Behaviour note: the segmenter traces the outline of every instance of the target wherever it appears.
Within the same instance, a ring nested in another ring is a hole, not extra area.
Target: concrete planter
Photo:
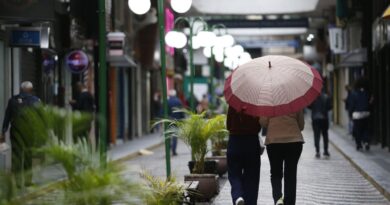
[[[185,175],[184,178],[185,181],[198,181],[199,183],[198,190],[199,192],[199,196],[194,197],[196,201],[210,201],[215,195],[219,193],[219,187],[218,176],[215,174],[191,174],[189,175]]]
[[[227,163],[227,159],[226,155],[224,156],[217,156],[207,157],[206,160],[213,160],[217,161],[217,174],[221,177],[227,172],[228,168]]]

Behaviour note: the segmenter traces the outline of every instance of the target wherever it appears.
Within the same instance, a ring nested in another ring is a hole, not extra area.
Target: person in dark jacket
[[[330,155],[328,149],[328,133],[329,125],[328,112],[332,109],[332,105],[330,97],[324,92],[322,92],[322,93],[309,107],[311,110],[312,126],[315,140],[316,156],[318,159],[320,156],[320,138],[322,133],[322,137],[323,135],[324,156],[329,157]]]
[[[94,99],[92,95],[88,90],[86,85],[80,82],[77,83],[78,94],[76,98],[76,100],[71,100],[70,103],[73,109],[74,110],[90,114],[92,115],[95,109],[94,103]],[[90,132],[92,125],[93,117],[91,117],[89,121],[86,124],[85,128],[83,128],[80,132],[74,133],[74,140],[78,140],[77,136],[78,137],[83,137],[89,139]],[[96,139],[96,142],[98,142],[98,139]]]
[[[16,120],[23,115],[23,109],[34,106],[38,105],[40,103],[40,99],[32,94],[33,92],[33,84],[28,81],[21,83],[21,90],[19,94],[12,97],[8,102],[4,118],[0,139],[0,143],[5,141],[5,134],[11,125],[10,134],[11,143],[12,159],[12,165],[11,169],[13,174],[19,174],[23,171],[27,171],[24,175],[24,181],[27,186],[32,185],[32,176],[31,172],[32,164],[32,160],[31,151],[29,147],[29,143],[22,137],[28,133],[19,133],[16,127]],[[18,176],[16,182],[18,186],[22,186],[22,180]]]
[[[369,93],[365,87],[362,78],[356,82],[355,88],[351,94],[350,109],[350,113],[352,113],[353,125],[353,133],[356,143],[356,149],[361,150],[364,144],[366,150],[370,149],[369,127],[370,107],[371,102],[371,98]]]
[[[170,90],[168,93],[169,96],[167,104],[168,104],[168,116],[172,119],[174,119],[179,120],[184,118],[185,117],[183,112],[175,112],[175,110],[184,108],[183,107],[183,105],[179,98],[178,99],[176,90]],[[172,135],[171,144],[172,155],[175,156],[177,155],[177,137],[173,137]]]
[[[87,87],[82,83],[80,82],[76,84],[79,92],[78,97],[77,96],[76,100],[73,100],[69,103],[71,104],[73,109],[78,111],[91,113],[94,112],[94,100],[92,94],[88,91]]]
[[[258,194],[260,178],[261,152],[259,137],[258,135],[261,129],[258,117],[249,116],[241,112],[237,112],[234,108],[230,107],[228,108],[227,123],[227,128],[229,132],[229,138],[227,151],[228,173],[228,178],[231,185],[231,196],[234,205],[257,205]]]

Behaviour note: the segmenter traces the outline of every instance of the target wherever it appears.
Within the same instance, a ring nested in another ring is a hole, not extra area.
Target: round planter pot
[[[214,156],[210,157],[207,157],[206,160],[212,160],[217,161],[217,174],[221,177],[226,173],[228,168],[227,165],[227,157],[225,156]]]
[[[199,183],[198,188],[199,194],[194,197],[196,201],[210,201],[215,195],[219,193],[219,189],[218,176],[214,174],[192,174],[188,175],[185,175],[184,178],[185,181],[198,181]]]
[[[207,174],[215,174],[219,173],[217,171],[218,162],[214,160],[207,160],[205,161],[205,165],[204,169],[205,167],[204,173]],[[195,165],[195,161],[189,161],[188,166],[191,174],[193,173],[193,169]]]

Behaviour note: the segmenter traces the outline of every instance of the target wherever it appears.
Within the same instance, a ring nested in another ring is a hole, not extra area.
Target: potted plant
[[[185,110],[181,110],[177,112],[184,112],[188,115],[185,119],[179,120],[164,120],[159,122],[165,122],[169,124],[169,128],[167,132],[168,135],[173,135],[183,140],[186,145],[190,147],[192,154],[193,162],[189,162],[191,174],[185,176],[185,181],[199,181],[199,190],[202,200],[210,200],[219,190],[217,178],[218,178],[214,171],[212,174],[205,172],[206,156],[209,150],[207,144],[211,137],[217,133],[225,131],[222,129],[217,129],[217,125],[220,118],[205,119],[205,112],[198,114]],[[216,166],[216,161],[210,162]]]
[[[214,133],[211,137],[212,147],[212,157],[208,157],[205,159],[209,160],[213,160],[217,161],[217,172],[219,176],[223,176],[227,171],[227,160],[226,156],[227,142],[228,131],[226,129],[226,115],[218,115],[214,118],[215,122],[214,129],[220,130],[220,132],[218,132]]]
[[[162,205],[160,204],[169,205],[182,205],[185,201],[185,195],[186,189],[184,185],[177,182],[175,178],[170,178],[170,180],[165,180],[158,177],[153,176],[149,173],[145,171],[141,173],[141,177],[145,180],[146,184],[144,186],[146,191],[143,195],[143,202],[147,205]]]
[[[138,185],[129,179],[123,176],[123,168],[119,165],[101,158],[99,149],[97,149],[84,137],[75,139],[75,132],[64,130],[70,124],[74,124],[74,130],[82,130],[81,124],[89,123],[89,116],[81,113],[74,113],[61,109],[43,106],[32,110],[26,110],[23,117],[34,120],[30,123],[18,123],[21,133],[32,133],[28,138],[30,142],[33,142],[31,146],[31,153],[37,154],[45,157],[45,163],[51,164],[53,163],[60,164],[67,176],[54,182],[51,182],[47,185],[40,185],[31,189],[32,193],[21,196],[13,196],[15,184],[14,178],[10,178],[3,186],[0,186],[0,205],[26,204],[32,202],[33,204],[88,205],[135,204],[141,204],[141,191]],[[7,194],[8,198],[3,199],[2,194]],[[4,175],[0,175],[0,182]],[[13,174],[18,175],[21,173],[14,173]],[[76,119],[79,123],[75,124]]]

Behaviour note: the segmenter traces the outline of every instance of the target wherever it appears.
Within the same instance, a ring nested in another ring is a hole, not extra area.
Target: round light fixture
[[[203,49],[203,53],[205,57],[210,58],[212,54],[211,51],[211,47],[206,47]]]
[[[171,5],[172,9],[178,13],[184,13],[188,11],[191,7],[192,3],[192,0],[171,0]]]
[[[223,46],[226,47],[230,47],[234,45],[235,41],[232,35],[227,34],[221,37],[223,41]]]
[[[243,52],[240,56],[239,61],[239,65],[242,65],[252,60],[252,59],[251,55],[247,52]]]
[[[201,46],[199,40],[199,38],[197,36],[193,36],[192,39],[192,48],[195,50],[200,48]]]
[[[128,0],[128,5],[131,11],[138,15],[142,15],[146,13],[150,10],[151,6],[151,1],[149,0]]]
[[[198,41],[199,39],[200,46],[205,47],[210,47],[214,46],[216,38],[216,37],[215,33],[208,31],[200,31],[197,36],[198,36]]]
[[[166,34],[165,39],[165,41],[168,46],[176,48],[182,48],[186,45],[187,41],[187,38],[185,34],[177,31],[170,31]]]

